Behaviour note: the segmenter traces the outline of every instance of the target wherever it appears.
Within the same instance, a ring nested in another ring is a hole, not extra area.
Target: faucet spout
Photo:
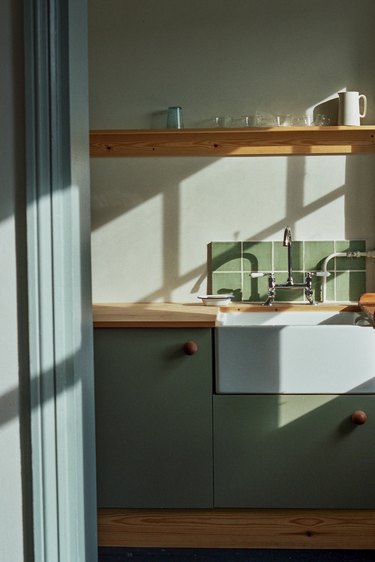
[[[284,231],[283,242],[283,246],[290,246],[292,242],[292,238],[291,229],[289,226],[287,226]]]
[[[288,253],[288,273],[287,284],[291,286],[295,283],[293,281],[292,258],[292,235],[290,226],[287,226],[284,231],[283,242],[283,247],[287,247]]]

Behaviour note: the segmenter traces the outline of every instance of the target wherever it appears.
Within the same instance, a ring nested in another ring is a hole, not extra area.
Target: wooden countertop
[[[181,304],[177,303],[103,303],[93,305],[94,328],[120,328],[141,327],[181,328],[188,327],[195,328],[216,327],[217,314],[220,310],[265,312],[270,311],[269,307],[265,307],[261,305],[252,305],[244,303],[233,303],[225,307],[219,307],[190,303]],[[330,310],[359,310],[356,305],[319,305],[319,307],[312,307],[305,305],[276,304],[272,307],[272,311],[286,310],[291,308],[295,310],[312,311],[319,309]]]
[[[365,293],[360,297],[359,301],[359,305],[361,309],[365,312],[369,319],[375,327],[375,293]]]
[[[175,328],[194,327],[215,327],[216,318],[218,310],[218,307],[210,307],[198,304],[189,303],[185,304],[165,303],[113,303],[109,304],[94,304],[93,309],[94,328],[133,327],[171,327]]]

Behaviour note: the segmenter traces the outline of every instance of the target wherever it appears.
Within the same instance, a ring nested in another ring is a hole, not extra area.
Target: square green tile
[[[243,270],[247,272],[250,271],[255,271],[272,272],[272,242],[264,241],[266,242],[246,241],[243,244]]]
[[[336,275],[335,273],[331,273],[329,277],[327,278],[326,289],[326,301],[330,302],[334,302],[336,299]]]
[[[304,291],[305,290],[301,289],[290,291],[283,289],[279,289],[276,293],[275,302],[296,302],[300,303],[304,302]]]
[[[335,274],[331,273],[331,274],[326,280],[326,301],[331,302],[335,302]],[[317,302],[322,302],[323,295],[322,294],[322,288],[323,278],[319,277],[313,277],[312,287],[313,289],[313,299]]]
[[[214,272],[212,275],[212,293],[214,294],[233,293],[234,297],[233,298],[234,301],[242,301],[242,274],[240,273]]]
[[[262,303],[266,301],[268,294],[268,276],[257,278],[250,278],[250,275],[248,273],[244,273],[243,280],[243,300],[257,303],[261,302]]]
[[[317,277],[313,277],[312,284],[313,296],[313,300],[316,302],[321,302],[322,295],[321,292],[321,278]]]
[[[322,267],[324,259],[335,251],[334,248],[334,241],[304,241],[304,267],[305,271],[313,271],[320,270]],[[330,269],[334,267],[333,260],[328,263],[328,268]]]
[[[348,301],[357,302],[361,294],[363,294],[366,290],[366,272],[343,272],[336,274],[336,301]]]
[[[340,271],[351,270],[366,270],[366,257],[356,258],[342,258],[338,257],[335,261],[336,261],[335,266],[336,270]],[[336,251],[339,252],[357,251],[361,251],[361,252],[366,250],[366,240],[352,240],[350,241],[336,241]]]
[[[335,243],[335,251],[341,252],[344,251],[356,251],[354,250],[365,251],[366,249],[366,241],[362,239],[357,239],[359,240],[337,240]]]
[[[212,242],[210,247],[211,253],[211,268],[212,272],[219,271],[241,271],[241,266],[242,262],[241,257],[241,242]]]
[[[274,242],[274,271],[288,271],[288,247],[283,246],[282,242]],[[303,241],[296,241],[292,243],[292,248],[291,252],[292,262],[292,267],[294,271],[299,271],[303,270]]]

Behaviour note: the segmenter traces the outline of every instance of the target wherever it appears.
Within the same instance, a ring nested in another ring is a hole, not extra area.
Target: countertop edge
[[[120,328],[213,328],[217,325],[215,320],[211,322],[205,321],[193,322],[195,321],[170,321],[166,320],[160,321],[141,321],[143,320],[135,321],[125,321],[94,321],[93,326],[97,329]]]
[[[93,305],[93,326],[97,329],[121,328],[215,328],[218,324],[218,313],[222,311],[242,311],[265,312],[270,311],[270,307],[265,307],[261,304],[233,303],[224,307],[208,306],[192,303],[99,303]],[[355,303],[347,304],[322,304],[314,307],[304,304],[277,303],[271,309],[275,311],[290,310],[316,311],[318,309],[341,311],[358,311],[359,307]]]

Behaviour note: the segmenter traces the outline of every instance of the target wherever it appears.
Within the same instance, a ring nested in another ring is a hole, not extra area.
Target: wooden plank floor
[[[98,513],[99,546],[194,548],[304,549],[375,549],[375,510],[310,510],[306,509],[258,510],[219,509],[211,510],[169,510],[125,509],[100,509]]]

